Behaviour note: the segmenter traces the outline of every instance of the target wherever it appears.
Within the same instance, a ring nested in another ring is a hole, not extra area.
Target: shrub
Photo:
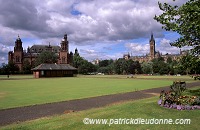
[[[160,94],[160,98],[158,102],[159,105],[162,106],[169,108],[171,108],[179,110],[187,110],[200,109],[200,98],[199,96],[183,95],[182,94],[186,89],[186,83],[184,82],[178,81],[180,82],[172,82],[174,83],[170,86],[170,90],[169,92],[165,92],[163,89]]]

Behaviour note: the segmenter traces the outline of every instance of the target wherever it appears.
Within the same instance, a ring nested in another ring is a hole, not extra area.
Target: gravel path
[[[152,97],[153,96],[155,96],[155,94],[159,94],[161,90],[169,90],[169,86],[165,86],[167,87],[156,88],[145,90],[138,91],[125,93],[102,96],[89,98],[73,100],[60,102],[44,104],[31,106],[14,108],[8,109],[0,110],[0,126],[6,125],[9,124],[16,122],[20,122],[39,118],[47,116],[49,116],[57,114],[62,114],[67,112],[68,111],[79,111],[88,109],[101,107],[114,103],[122,101],[134,100]],[[195,82],[193,83],[187,83],[187,88],[193,87],[196,86],[200,86],[200,82]]]

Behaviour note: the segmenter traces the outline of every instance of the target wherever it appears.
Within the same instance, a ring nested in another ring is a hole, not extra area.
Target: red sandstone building
[[[8,54],[8,61],[11,62],[15,63],[19,68],[20,71],[24,70],[23,69],[23,64],[26,60],[32,65],[30,66],[34,66],[36,59],[39,55],[40,53],[44,51],[48,51],[55,52],[55,53],[58,57],[57,64],[68,64],[72,63],[73,55],[73,53],[68,51],[68,45],[69,43],[67,39],[67,35],[66,33],[61,41],[60,46],[53,46],[49,44],[50,45],[33,45],[32,47],[28,47],[26,52],[25,50],[24,52],[23,48],[22,41],[18,35],[18,37],[15,42],[14,51],[10,51]],[[75,51],[77,51],[76,49]]]

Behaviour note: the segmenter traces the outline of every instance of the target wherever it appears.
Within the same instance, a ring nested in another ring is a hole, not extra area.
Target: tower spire
[[[17,40],[20,40],[20,37],[18,33],[18,37]]]
[[[152,30],[151,32],[151,37],[150,41],[155,41],[154,38]]]
[[[64,38],[67,42],[67,33],[64,34]]]

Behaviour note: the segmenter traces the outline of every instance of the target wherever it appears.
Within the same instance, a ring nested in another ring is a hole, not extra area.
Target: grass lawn
[[[18,75],[9,75],[9,79],[24,79],[24,78],[28,79],[29,77],[29,79],[33,78],[33,74],[29,74],[23,75],[24,74],[20,74]],[[0,75],[0,79],[8,79],[7,76],[8,75]]]
[[[194,79],[187,75],[179,76],[172,76],[168,75],[164,76],[156,75],[144,75],[140,74],[142,75],[131,75],[135,78],[133,79],[151,79],[155,80],[153,79],[162,80],[169,80],[174,81],[176,80],[187,81],[191,82],[195,80]],[[128,77],[130,77],[130,75],[79,75],[79,77],[84,77],[91,78],[89,77],[95,78],[93,77],[98,78],[111,78],[126,79]]]
[[[166,80],[146,80],[138,79],[134,79],[102,78],[97,78],[74,77],[70,78],[55,78],[33,79],[22,79],[4,80],[0,80],[0,109],[10,108],[22,106],[26,106],[30,105],[47,103],[68,100],[85,98],[90,97],[120,93],[128,92],[132,91],[165,86],[168,86],[172,84],[172,81]]]
[[[39,130],[48,129],[100,129],[127,129],[148,130],[152,129],[173,130],[180,130],[191,129],[195,130],[199,129],[200,110],[193,110],[189,111],[185,110],[184,111],[180,111],[173,109],[169,109],[161,107],[157,104],[158,97],[156,97],[145,99],[133,101],[123,102],[108,106],[103,108],[99,108],[71,113],[42,118],[17,124],[9,125],[5,127],[1,127],[0,129],[35,129]],[[125,119],[123,118],[130,119],[130,118],[137,119],[135,118],[150,119],[154,118],[157,119],[173,119],[173,121],[176,119],[190,119],[190,124],[164,124],[160,125],[150,124],[146,125],[142,124],[123,124],[119,125],[113,124],[109,126],[108,124],[95,124],[91,125],[91,124],[86,125],[82,122],[84,118],[97,119],[108,119],[108,123],[110,119]]]

